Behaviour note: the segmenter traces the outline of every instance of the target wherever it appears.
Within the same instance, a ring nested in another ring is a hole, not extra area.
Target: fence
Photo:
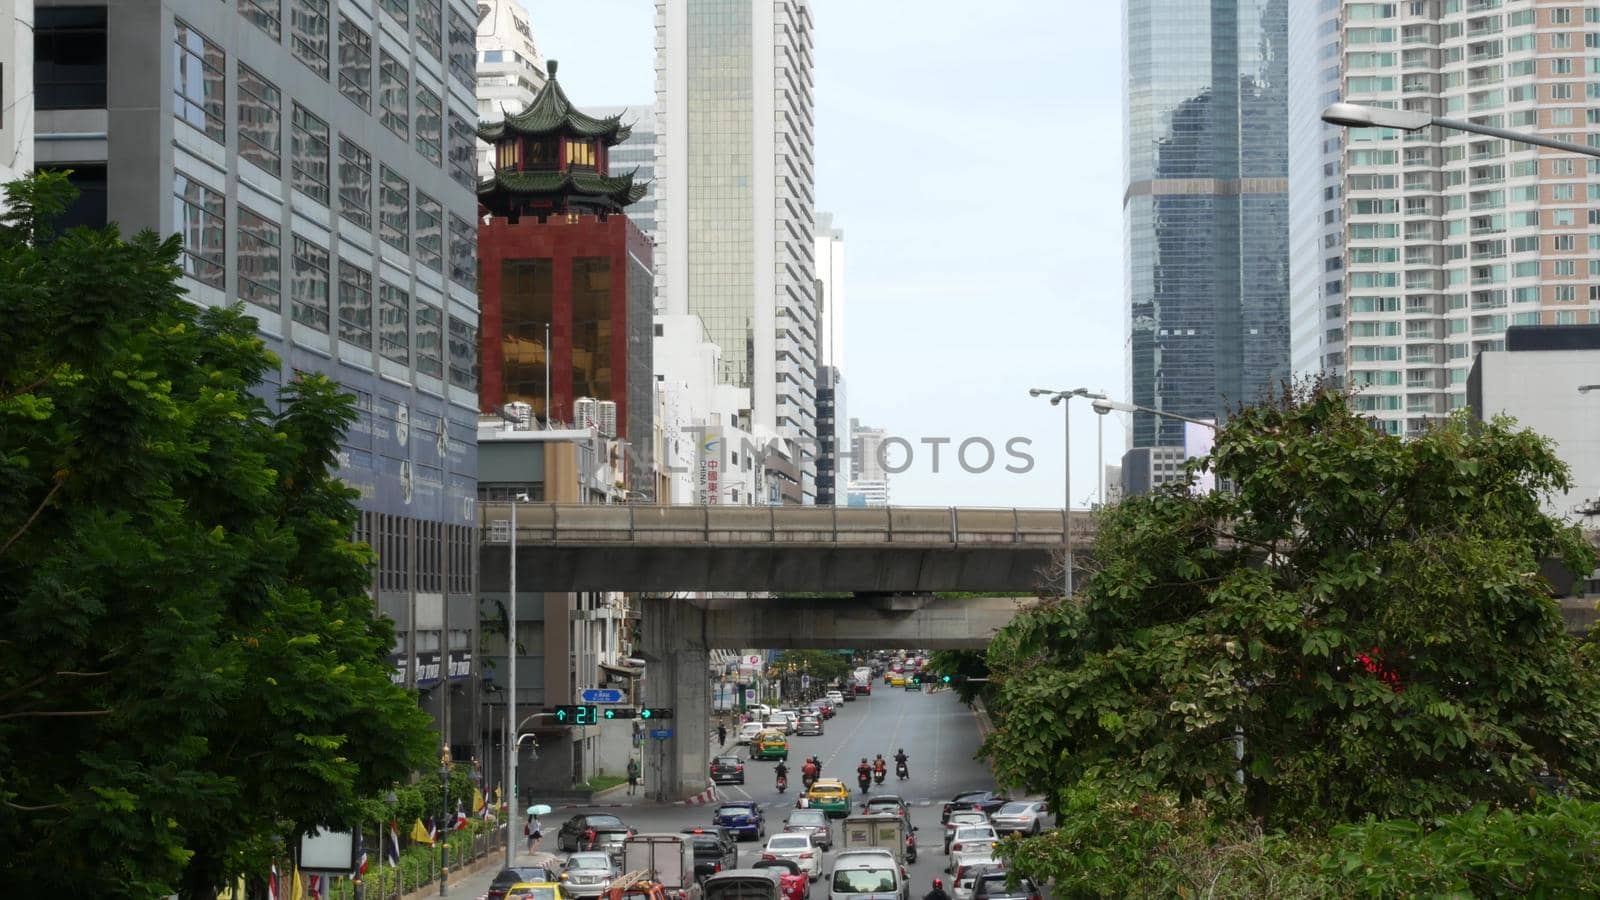
[[[415,845],[402,851],[399,865],[371,865],[360,887],[364,893],[357,895],[357,885],[351,880],[341,878],[334,882],[324,896],[330,900],[354,900],[358,895],[370,900],[398,900],[407,894],[438,883],[443,855],[439,847]],[[451,834],[446,839],[448,872],[455,873],[491,854],[503,854],[505,845],[505,827],[497,826],[471,834]]]

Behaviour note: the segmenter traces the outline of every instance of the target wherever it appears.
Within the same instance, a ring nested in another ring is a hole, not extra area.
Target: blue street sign
[[[650,731],[651,738],[657,740],[664,740],[672,737],[674,732],[670,729],[658,729]]]
[[[583,703],[601,703],[614,704],[623,702],[623,691],[614,689],[586,689],[581,692]]]

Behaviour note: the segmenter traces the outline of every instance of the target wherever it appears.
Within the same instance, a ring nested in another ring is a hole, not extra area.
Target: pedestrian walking
[[[725,725],[719,723],[717,730],[718,741],[719,747],[723,747],[726,745],[727,735],[727,730]]]
[[[640,770],[640,766],[638,760],[634,758],[630,758],[627,767],[627,775],[630,795],[635,794],[639,782]]]
[[[542,824],[537,816],[529,815],[525,827],[524,832],[527,838],[527,850],[530,854],[537,848],[542,838]]]

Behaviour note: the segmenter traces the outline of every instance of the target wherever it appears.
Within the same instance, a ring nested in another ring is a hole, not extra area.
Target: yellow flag
[[[418,843],[433,844],[433,839],[419,817],[416,821],[410,835],[411,840]]]
[[[293,873],[291,885],[290,900],[306,900],[305,895],[305,891],[301,873],[296,865]]]
[[[485,805],[485,799],[483,793],[478,788],[474,787],[473,794],[473,810],[474,814],[481,813]]]

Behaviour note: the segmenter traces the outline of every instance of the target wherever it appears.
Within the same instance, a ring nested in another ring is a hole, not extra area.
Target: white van
[[[841,853],[830,874],[828,900],[910,900],[909,885],[902,868],[888,852]]]

